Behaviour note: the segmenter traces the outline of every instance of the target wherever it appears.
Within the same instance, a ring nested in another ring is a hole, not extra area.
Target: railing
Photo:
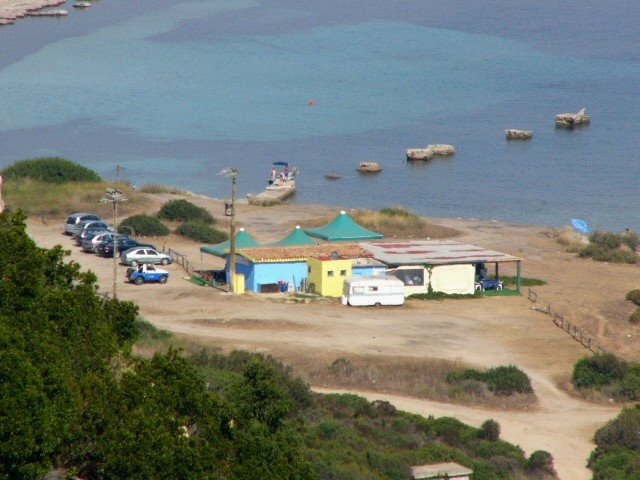
[[[167,248],[166,251],[168,253],[173,257],[175,263],[179,265],[184,269],[187,274],[192,275],[194,274],[194,270],[189,261],[186,255],[180,253],[170,248]],[[163,248],[163,252],[166,250]]]
[[[570,335],[584,347],[597,354],[603,354],[608,352],[586,332],[580,327],[565,319],[563,314],[553,311],[551,305],[547,303],[547,306],[543,308],[536,306],[532,307],[533,310],[546,314],[552,317],[552,320],[555,325]],[[538,299],[538,294],[529,288],[527,297],[531,302],[536,303]]]

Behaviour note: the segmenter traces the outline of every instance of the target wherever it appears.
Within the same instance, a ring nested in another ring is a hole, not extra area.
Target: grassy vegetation
[[[217,229],[209,224],[199,221],[188,221],[181,224],[176,230],[177,234],[195,241],[216,244],[227,240],[230,236],[225,232]]]
[[[110,183],[78,182],[56,183],[44,182],[27,178],[16,180],[6,180],[3,185],[3,198],[7,206],[14,211],[21,210],[28,215],[37,214],[45,214],[53,216],[60,216],[79,211],[90,211],[109,219],[113,212],[112,205],[101,203],[100,199],[104,197],[106,188],[114,186],[123,192],[128,200],[120,204],[119,211],[123,216],[143,208],[150,203],[147,198],[129,185],[123,182],[114,185]]]
[[[145,184],[139,189],[141,193],[154,194],[169,194],[184,195],[186,192],[183,190],[167,186],[160,184]]]
[[[412,299],[425,300],[434,300],[438,301],[447,300],[460,300],[469,299],[482,298],[483,295],[481,291],[476,291],[472,294],[449,294],[442,292],[432,292],[412,294],[408,298]]]
[[[56,157],[43,157],[17,161],[2,171],[3,179],[10,181],[15,181],[28,178],[38,181],[49,183],[84,182],[94,183],[101,182],[101,179],[97,173],[72,161]]]
[[[595,260],[605,262],[634,264],[638,262],[638,257],[636,250],[640,244],[640,239],[637,234],[631,232],[618,234],[610,232],[603,232],[595,231],[589,238],[589,244],[579,251],[579,256],[585,258],[591,258]]]
[[[378,211],[358,210],[350,215],[356,222],[364,227],[382,234],[386,237],[413,238],[430,238],[435,239],[450,238],[458,236],[462,233],[455,229],[434,224],[427,221],[403,207],[388,207]]]
[[[612,354],[599,354],[580,359],[575,363],[572,379],[573,385],[583,396],[593,398],[599,397],[593,394],[598,392],[607,398],[622,402],[635,401],[640,400],[640,363],[626,361],[618,358]]]
[[[520,280],[520,286],[540,286],[548,284],[545,280],[535,278],[521,277]],[[516,276],[507,276],[501,275],[499,280],[503,280],[504,286],[511,286],[516,287]],[[495,278],[495,276],[491,276],[488,278]]]

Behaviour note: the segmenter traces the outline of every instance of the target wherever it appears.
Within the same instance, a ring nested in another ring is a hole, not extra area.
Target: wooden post
[[[517,260],[516,265],[516,290],[519,294],[521,290],[521,262]]]

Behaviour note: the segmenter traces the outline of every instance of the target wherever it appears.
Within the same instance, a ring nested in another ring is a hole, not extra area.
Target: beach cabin
[[[447,462],[443,463],[431,464],[416,466],[412,466],[412,479],[417,480],[470,480],[473,474],[473,470],[453,462]]]
[[[312,257],[307,260],[308,272],[308,292],[330,297],[341,297],[343,290],[344,279],[352,274],[352,260],[340,258],[336,252],[331,255],[324,257]]]
[[[478,289],[482,289],[483,285],[478,279],[477,271],[484,271],[487,264],[495,264],[495,276],[499,278],[499,265],[506,263],[516,265],[515,293],[520,291],[520,258],[484,248],[452,241],[424,240],[400,242],[360,243],[362,247],[372,254],[373,258],[386,264],[388,268],[387,273],[395,276],[405,284],[405,295],[433,292],[442,292],[448,294],[472,294]]]
[[[364,258],[371,257],[370,253],[353,243],[337,244],[304,245],[284,247],[261,247],[238,249],[236,256],[236,272],[245,276],[245,287],[247,291],[267,293],[279,291],[303,291],[310,286],[308,260],[312,262],[312,272],[324,272],[319,282],[313,286],[319,288],[324,292],[331,294],[339,283],[338,298],[342,292],[342,283],[345,277],[351,273],[351,261],[355,258]],[[230,259],[227,255],[226,266],[226,278],[230,280]],[[329,262],[323,266],[321,262]],[[333,270],[333,274],[328,273]]]
[[[390,305],[403,305],[405,297],[403,282],[394,276],[388,275],[376,275],[374,276],[354,276],[348,277],[344,280],[343,293],[341,297],[341,301],[343,305],[360,306]]]

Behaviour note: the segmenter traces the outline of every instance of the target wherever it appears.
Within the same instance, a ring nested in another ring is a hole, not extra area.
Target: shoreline
[[[67,0],[0,0],[0,26],[9,25],[14,24],[16,19],[27,17],[31,12],[35,12],[47,8],[59,6],[64,4]]]

